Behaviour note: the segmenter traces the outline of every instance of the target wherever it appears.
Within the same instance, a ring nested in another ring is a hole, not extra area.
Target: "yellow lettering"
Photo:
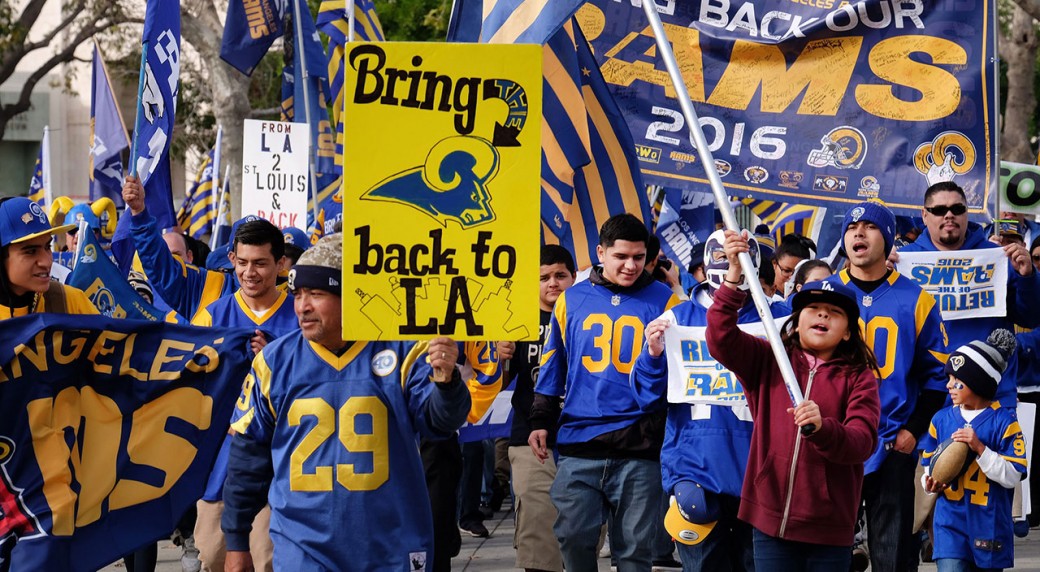
[[[70,341],[71,349],[68,353],[62,352],[64,332],[59,330],[54,332],[52,343],[55,363],[62,365],[67,365],[78,359],[82,352],[86,343],[86,339],[82,337],[75,337]]]
[[[128,375],[139,381],[147,381],[147,376],[143,373],[133,368],[130,364],[130,359],[134,353],[133,349],[137,334],[130,334],[124,347],[122,360],[120,366],[120,375]]]
[[[99,357],[107,356],[114,353],[114,347],[109,347],[105,344],[110,341],[114,342],[122,340],[126,338],[127,334],[118,332],[106,331],[101,332],[88,355],[88,359],[94,364],[94,370],[99,373],[107,374],[111,374],[113,370],[112,366],[97,362]]]
[[[25,344],[19,344],[14,351],[15,356],[11,363],[12,368],[12,372],[15,377],[22,377],[21,363],[18,356],[23,356],[35,367],[38,372],[44,372],[48,370],[47,349],[44,341],[45,331],[40,331],[33,340],[33,348],[31,351],[29,346]]]
[[[653,60],[656,50],[651,29],[648,25],[641,33],[631,32],[616,45],[604,54],[606,58],[600,68],[606,82],[618,85],[627,86],[637,80],[664,87],[666,97],[675,99],[677,96],[667,71],[656,69]],[[665,23],[664,28],[679,62],[681,71],[692,101],[704,102],[704,76],[701,51],[699,45],[699,33],[696,29],[683,27]],[[651,39],[650,47],[643,53],[652,60],[628,62],[614,57],[640,36]]]
[[[54,399],[46,398],[33,400],[27,404],[28,419],[32,437],[34,453],[44,481],[43,492],[52,513],[52,533],[56,536],[70,536],[76,529],[100,519],[102,503],[115,484],[116,466],[120,441],[122,417],[117,404],[110,398],[98,394],[88,387],[80,391],[72,386],[61,391]],[[74,493],[71,485],[75,479],[79,487],[79,494]],[[67,444],[66,431],[72,431],[71,447]],[[79,448],[81,420],[83,447]],[[91,460],[86,466],[81,462],[85,457]]]
[[[167,363],[183,361],[187,355],[169,356],[170,349],[190,353],[195,349],[193,344],[170,339],[163,339],[160,344],[152,363],[149,373],[149,379],[169,381],[179,379],[181,373],[180,369],[173,371],[163,371],[163,365]]]
[[[784,55],[778,46],[740,41],[735,42],[729,63],[709,100],[710,104],[733,109],[747,109],[761,84],[761,112],[783,113],[804,90],[804,95],[798,109],[798,114],[821,115],[835,115],[847,90],[862,43],[862,37],[843,37],[815,40],[808,43],[789,69]]]
[[[914,35],[893,37],[879,42],[869,53],[869,63],[872,71],[881,79],[920,91],[921,97],[916,101],[905,101],[895,96],[892,85],[859,85],[855,91],[856,100],[865,111],[882,118],[910,121],[932,121],[949,116],[958,108],[961,97],[960,85],[955,75],[937,66],[942,65],[963,65],[967,63],[967,54],[962,47],[951,41],[935,37]],[[933,64],[925,64],[914,61],[909,57],[913,54],[926,54]]]
[[[207,346],[203,346],[197,350],[193,359],[189,360],[184,366],[189,370],[198,373],[208,373],[216,370],[219,366],[220,360],[219,355],[213,347]],[[206,359],[205,363],[200,363],[195,359],[203,355]]]
[[[137,409],[133,415],[133,421],[127,448],[128,456],[133,463],[158,469],[165,474],[162,485],[156,486],[135,480],[121,479],[116,484],[109,500],[109,508],[113,510],[136,505],[158,498],[165,494],[184,473],[196,457],[198,450],[193,444],[181,437],[163,431],[169,419],[174,418],[182,420],[201,430],[209,429],[212,415],[212,399],[195,388],[183,387],[168,392]]]

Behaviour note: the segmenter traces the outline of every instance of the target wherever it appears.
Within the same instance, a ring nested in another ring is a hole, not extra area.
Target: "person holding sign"
[[[754,527],[754,554],[756,570],[848,570],[864,472],[864,463],[875,449],[880,411],[876,359],[857,326],[860,311],[851,289],[831,282],[809,282],[792,300],[793,313],[781,330],[781,337],[805,399],[795,408],[768,341],[738,329],[738,315],[748,296],[738,289],[742,276],[738,255],[750,249],[745,233],[726,231],[724,247],[730,268],[707,313],[707,344],[712,356],[738,376],[753,414],[755,426],[738,516]],[[814,429],[805,436],[799,429],[811,425]]]
[[[892,572],[913,569],[916,556],[912,547],[917,442],[927,429],[928,422],[945,400],[945,380],[946,334],[936,300],[909,278],[887,267],[887,259],[893,248],[896,223],[894,214],[880,201],[866,201],[852,207],[843,218],[843,250],[849,261],[848,268],[827,279],[828,284],[845,286],[852,291],[859,306],[860,324],[865,338],[878,360],[882,411],[877,449],[866,463],[863,490],[869,539],[871,571]]]
[[[1022,244],[1012,243],[1002,246],[990,242],[981,228],[968,222],[967,205],[964,191],[955,182],[940,182],[929,187],[925,193],[922,214],[926,229],[915,242],[901,249],[899,253],[930,251],[957,252],[983,249],[1002,248],[1007,257],[1009,269],[1006,292],[1007,312],[1005,316],[975,317],[946,321],[949,347],[957,347],[984,337],[996,329],[1008,329],[1014,331],[1014,327],[1034,328],[1040,325],[1040,276],[1031,263],[1029,251]],[[1009,363],[996,397],[1003,407],[1015,408],[1017,399],[1018,360],[1013,358]]]
[[[433,523],[417,441],[420,436],[447,438],[463,424],[470,407],[469,393],[456,367],[459,349],[451,338],[439,337],[423,343],[343,341],[341,307],[342,233],[326,236],[304,254],[290,272],[289,283],[301,331],[281,337],[267,345],[254,360],[233,418],[234,435],[229,457],[222,524],[228,547],[225,571],[252,570],[248,538],[254,517],[270,498],[275,570],[334,570],[346,572],[382,569],[423,570],[433,558]]]
[[[597,253],[602,265],[593,267],[589,279],[571,286],[558,297],[551,317],[530,416],[532,432],[527,440],[537,458],[544,462],[549,456],[548,431],[557,431],[558,471],[550,493],[559,514],[553,527],[561,547],[565,569],[571,572],[596,571],[600,528],[611,514],[610,545],[621,572],[650,570],[652,563],[651,546],[659,525],[661,492],[659,459],[664,425],[664,412],[643,412],[628,387],[628,376],[641,350],[645,324],[681,301],[675,294],[644,271],[649,232],[643,222],[631,214],[614,215],[602,225]]]
[[[675,307],[650,323],[646,329],[647,346],[637,359],[629,379],[637,401],[646,412],[667,407],[668,415],[661,455],[662,481],[665,490],[677,497],[684,483],[692,483],[703,490],[704,503],[717,505],[717,520],[710,524],[697,522],[707,532],[694,535],[682,533],[688,525],[676,517],[681,514],[675,503],[664,523],[677,543],[684,572],[735,570],[754,570],[751,526],[737,518],[753,428],[751,413],[738,381],[726,370],[719,371],[717,364],[707,352],[703,328],[707,326],[707,313],[726,278],[730,265],[723,248],[724,230],[716,230],[705,242],[703,258],[706,280],[693,289],[690,300]],[[749,297],[738,311],[738,324],[761,322],[754,303]],[[669,379],[697,377],[697,389],[690,388],[691,382],[683,381],[685,399],[679,399],[669,393]],[[666,356],[665,336],[677,338],[681,355]],[[769,306],[775,318],[790,314],[785,304],[774,303]],[[758,265],[761,256],[757,242],[752,237],[749,241],[752,260]],[[683,366],[693,366],[713,377],[702,376]],[[738,288],[745,292],[749,287],[741,276]]]

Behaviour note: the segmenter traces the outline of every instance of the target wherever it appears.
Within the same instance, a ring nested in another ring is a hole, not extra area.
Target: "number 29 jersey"
[[[270,447],[274,470],[268,498],[272,511],[270,530],[275,549],[275,568],[306,570],[421,570],[433,552],[432,517],[418,445],[418,434],[439,438],[448,437],[428,426],[424,406],[436,389],[429,379],[431,370],[425,359],[425,342],[356,342],[340,357],[296,332],[272,342],[255,359],[233,417],[232,428]]]

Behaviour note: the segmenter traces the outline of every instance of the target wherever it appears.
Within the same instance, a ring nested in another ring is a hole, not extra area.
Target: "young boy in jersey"
[[[244,223],[235,231],[228,256],[232,263],[239,288],[233,295],[222,297],[197,313],[192,321],[192,325],[225,328],[247,328],[255,332],[250,345],[257,354],[271,341],[284,335],[298,331],[299,327],[293,307],[293,296],[277,286],[276,281],[283,266],[285,248],[283,232],[266,220],[259,219]],[[231,439],[230,434],[225,440],[210,475],[205,492],[197,504],[198,515],[194,536],[204,570],[223,571],[226,551],[224,537],[220,530],[223,488],[227,472],[227,460]],[[271,570],[272,553],[270,537],[267,533],[270,511],[266,506],[253,524],[251,543],[254,565],[260,570]]]
[[[545,245],[541,247],[539,277],[539,303],[541,312],[539,338],[537,342],[501,342],[512,356],[507,362],[509,375],[516,375],[516,382],[511,402],[514,411],[508,450],[514,492],[516,499],[516,518],[514,544],[516,551],[516,566],[531,572],[544,571],[563,572],[563,563],[558,542],[553,533],[552,524],[558,513],[550,498],[549,492],[556,474],[556,465],[552,455],[540,463],[527,443],[531,430],[528,419],[531,409],[542,353],[542,341],[546,338],[553,307],[560,295],[575,282],[575,265],[570,252],[558,245]],[[547,448],[555,448],[555,435],[548,435]]]
[[[470,408],[470,396],[456,365],[460,349],[451,338],[439,337],[426,342],[342,341],[341,285],[343,237],[338,233],[325,237],[303,254],[288,276],[300,330],[269,343],[254,360],[232,420],[233,436],[225,485],[222,527],[228,543],[226,571],[252,570],[249,535],[254,517],[268,501],[271,507],[270,533],[274,546],[274,570],[306,571],[423,570],[433,558],[433,521],[417,442],[419,437],[446,438],[462,425]]]
[[[950,355],[944,370],[949,376],[947,387],[953,405],[937,412],[921,445],[925,452],[922,462],[928,469],[923,478],[925,489],[930,493],[943,493],[935,504],[933,557],[939,572],[951,572],[965,570],[997,570],[1014,567],[1014,541],[1011,512],[1014,487],[1025,476],[1027,463],[1024,437],[1015,415],[994,400],[1001,377],[1015,348],[1015,337],[1009,330],[997,329],[984,341],[974,341],[962,346]],[[931,479],[929,463],[938,444],[948,438],[967,444],[971,452],[977,457],[963,474],[947,485]]]
[[[663,438],[664,412],[642,412],[629,387],[628,376],[641,350],[644,325],[681,301],[671,290],[644,272],[648,231],[644,224],[631,214],[612,216],[601,228],[597,253],[602,265],[593,268],[588,280],[575,284],[557,298],[545,344],[530,417],[532,432],[527,441],[540,462],[549,457],[548,438],[550,429],[556,431],[559,455],[558,472],[550,493],[559,513],[554,526],[567,570],[595,570],[600,529],[611,515],[610,543],[620,572],[650,570],[652,563],[651,544],[660,524],[660,448]]]

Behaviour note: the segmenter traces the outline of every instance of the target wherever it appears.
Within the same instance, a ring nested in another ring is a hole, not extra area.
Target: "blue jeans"
[[[610,531],[611,553],[617,560],[617,572],[644,572],[651,569],[651,548],[660,515],[659,505],[661,484],[660,466],[657,461],[638,459],[589,459],[560,455],[558,471],[549,495],[559,512],[554,526],[567,572],[594,572],[598,571],[597,550],[600,528],[606,522],[608,513],[612,516]]]
[[[904,454],[891,450],[876,472],[864,476],[863,499],[865,504],[871,572],[903,572],[917,569],[917,555],[913,549],[914,545],[912,529],[915,493],[914,482],[918,453]]]
[[[851,560],[851,546],[837,546],[814,544],[786,540],[768,535],[754,528],[753,534],[755,567],[759,570],[774,572],[848,572]]]
[[[706,538],[696,545],[688,545],[676,541],[684,572],[755,572],[754,551],[752,540],[752,527],[737,518],[740,500],[738,496],[718,495],[721,515],[718,522]]]
[[[1004,569],[994,568],[979,568],[975,566],[973,562],[966,560],[947,558],[943,558],[935,560],[936,567],[938,572],[999,572]]]

